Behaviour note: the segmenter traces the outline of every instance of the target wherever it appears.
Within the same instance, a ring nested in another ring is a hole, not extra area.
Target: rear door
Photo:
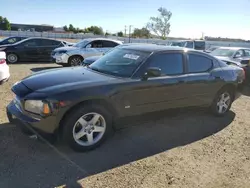
[[[220,68],[216,67],[216,63],[214,59],[204,55],[200,53],[190,52],[189,51],[186,55],[187,59],[186,65],[188,78],[187,79],[188,90],[186,92],[187,96],[189,99],[190,106],[205,105],[210,104],[218,90],[221,88],[224,82],[222,78],[214,75],[218,75],[216,71],[220,71]]]
[[[52,51],[56,48],[60,46],[61,42],[62,41],[58,41],[49,39],[39,39],[41,40],[41,44],[43,44],[39,47],[39,51],[41,58],[42,59],[46,61],[49,61],[50,60]]]

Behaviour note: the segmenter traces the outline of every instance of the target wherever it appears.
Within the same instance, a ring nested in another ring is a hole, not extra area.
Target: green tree
[[[162,7],[161,6],[158,10],[159,14],[160,12],[159,16],[155,17],[150,17],[150,21],[147,24],[147,28],[151,31],[155,33],[155,34],[163,39],[166,39],[170,32],[170,26],[171,26],[169,21],[170,21],[172,14],[172,12],[167,10],[166,8]]]
[[[11,27],[10,23],[7,18],[0,16],[0,29],[3,30],[11,30]]]
[[[69,31],[74,32],[75,29],[73,25],[71,24],[69,24]]]
[[[121,31],[116,34],[120,37],[123,37],[123,32]]]
[[[150,37],[150,31],[146,28],[144,27],[140,29],[136,28],[135,28],[133,33],[132,36],[133,37],[148,38]]]
[[[63,31],[68,31],[68,28],[66,24],[63,28],[65,30]]]
[[[93,33],[95,35],[104,35],[103,29],[100,27],[96,26],[92,26],[88,28],[87,28],[89,32]]]

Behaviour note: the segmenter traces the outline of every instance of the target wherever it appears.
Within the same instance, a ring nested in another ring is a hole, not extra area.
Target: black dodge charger
[[[207,54],[193,50],[188,50],[184,48],[142,44],[140,45],[128,45],[113,50],[89,66],[84,67],[64,68],[44,71],[37,73],[25,78],[13,86],[12,89],[16,96],[12,102],[7,106],[7,114],[10,122],[19,122],[41,133],[57,134],[61,134],[63,139],[74,149],[80,151],[84,151],[96,148],[99,145],[108,137],[113,130],[114,126],[113,122],[118,118],[163,110],[173,108],[177,108],[195,106],[208,106],[215,115],[221,116],[228,112],[232,103],[239,95],[240,86],[244,79],[244,72],[242,68],[229,65]]]

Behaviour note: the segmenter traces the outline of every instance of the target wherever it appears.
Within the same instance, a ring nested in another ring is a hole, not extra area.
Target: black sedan
[[[17,43],[18,42],[27,38],[28,37],[11,36],[13,37],[9,37],[1,39],[0,40],[0,45],[4,45]]]
[[[20,122],[34,129],[38,132],[53,134],[61,134],[63,139],[74,149],[80,151],[84,151],[96,148],[99,145],[108,137],[113,130],[114,126],[113,122],[118,118],[175,108],[195,106],[204,106],[209,107],[214,114],[218,116],[223,116],[228,112],[234,100],[239,96],[240,86],[244,79],[244,72],[242,68],[235,66],[231,66],[207,54],[193,50],[187,50],[183,48],[141,44],[143,45],[129,45],[114,49],[99,59],[89,66],[82,67],[66,68],[45,71],[34,74],[22,80],[14,85],[12,89],[16,96],[12,102],[7,106],[7,114],[10,122]]]
[[[64,44],[60,41],[51,39],[43,38],[28,38],[14,44],[5,45],[1,45],[0,47],[0,51],[5,51],[6,53],[6,58],[8,63],[16,63],[20,61],[50,61],[51,59],[51,53],[55,48],[64,46]]]

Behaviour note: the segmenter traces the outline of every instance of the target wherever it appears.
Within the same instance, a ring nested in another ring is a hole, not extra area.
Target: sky
[[[171,25],[171,31],[169,36],[174,37],[200,38],[203,31],[205,36],[239,38],[250,40],[250,0],[124,0],[126,1],[118,0],[31,0],[0,0],[0,15],[8,18],[11,23],[36,24],[48,24],[56,27],[60,27],[65,25],[72,24],[76,27],[83,28],[93,25],[101,26],[106,31],[113,33],[125,30],[125,25],[132,25],[132,29],[144,27],[151,16],[158,16],[157,9],[162,6],[166,8],[172,12],[172,17],[170,21]]]

